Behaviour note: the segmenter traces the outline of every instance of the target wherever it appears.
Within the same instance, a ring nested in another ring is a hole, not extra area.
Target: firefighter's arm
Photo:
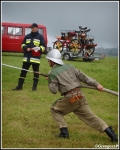
[[[27,51],[27,47],[28,48],[26,44],[26,35],[22,42],[21,46],[22,50]]]
[[[58,90],[59,87],[58,84],[57,78],[53,79],[52,81],[51,77],[52,79],[52,75],[49,73],[52,71],[49,71],[48,82],[48,87],[51,92],[51,93],[56,94]]]
[[[51,93],[56,94],[58,90],[58,86],[57,83],[53,82],[50,82],[48,85],[48,87],[51,92]]]
[[[97,85],[99,85],[99,84],[95,79],[90,77],[84,73],[79,70],[75,68],[75,72],[76,76],[79,80],[79,81],[83,81],[82,82],[87,84],[93,86],[97,87],[98,86],[98,89],[102,88]]]
[[[46,46],[45,41],[43,36],[41,34],[40,46],[39,45],[40,49],[40,52],[43,53],[45,52],[46,48]]]

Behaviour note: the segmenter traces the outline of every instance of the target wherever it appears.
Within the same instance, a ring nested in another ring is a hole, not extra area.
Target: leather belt
[[[64,92],[64,96],[68,95],[69,94],[73,94],[75,92],[80,91],[80,88],[76,88],[72,89],[69,91],[65,93]]]
[[[69,96],[70,95],[71,96],[69,100],[70,103],[72,104],[81,99],[82,97],[82,95],[80,93],[80,88],[75,88],[65,93],[64,96]]]

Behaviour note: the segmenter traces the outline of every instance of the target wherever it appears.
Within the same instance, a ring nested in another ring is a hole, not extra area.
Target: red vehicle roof
[[[33,23],[29,24],[31,23],[27,24],[29,23],[24,24],[26,23],[22,23],[14,22],[15,23],[11,22],[2,22],[2,25],[9,25],[22,26],[27,27],[31,25]],[[38,24],[38,27],[45,27],[46,29],[46,26],[41,24]]]

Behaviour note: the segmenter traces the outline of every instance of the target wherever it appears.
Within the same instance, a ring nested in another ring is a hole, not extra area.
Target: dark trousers
[[[20,77],[21,77],[25,78],[27,74],[27,71],[25,71],[29,69],[32,64],[32,68],[34,72],[35,71],[39,72],[39,68],[40,64],[35,63],[23,62],[22,69],[26,69],[26,70],[21,70],[21,72]],[[39,78],[39,74],[34,73],[34,78]]]

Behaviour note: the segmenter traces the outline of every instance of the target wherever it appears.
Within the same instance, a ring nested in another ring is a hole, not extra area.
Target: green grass
[[[88,126],[80,120],[72,113],[65,116],[65,119],[68,124],[70,139],[55,139],[55,134],[59,133],[59,129],[51,117],[50,108],[53,102],[60,97],[60,92],[54,95],[50,92],[48,88],[47,81],[44,77],[40,76],[39,85],[38,83],[37,91],[33,92],[32,90],[33,74],[34,73],[28,72],[23,89],[24,90],[18,91],[12,91],[12,88],[16,87],[18,80],[20,70],[12,68],[6,66],[2,66],[2,148],[95,148],[95,144],[108,145],[113,145],[110,140],[106,133],[101,133]],[[72,64],[77,68],[93,78],[94,78],[106,88],[118,92],[118,59],[114,57],[107,57],[103,60],[96,61],[90,62],[84,62],[80,59],[72,61],[63,61],[66,63]],[[112,126],[118,136],[118,97],[114,95],[104,92],[100,92],[96,90],[83,88],[82,90],[86,95],[86,97],[92,111],[98,116],[104,120],[107,124]],[[7,64],[21,68],[22,66],[22,54],[6,53],[2,53],[2,63]],[[51,68],[49,66],[46,58],[44,57],[47,55],[42,55],[41,62],[40,71],[47,74]],[[32,67],[29,68],[32,70]]]

